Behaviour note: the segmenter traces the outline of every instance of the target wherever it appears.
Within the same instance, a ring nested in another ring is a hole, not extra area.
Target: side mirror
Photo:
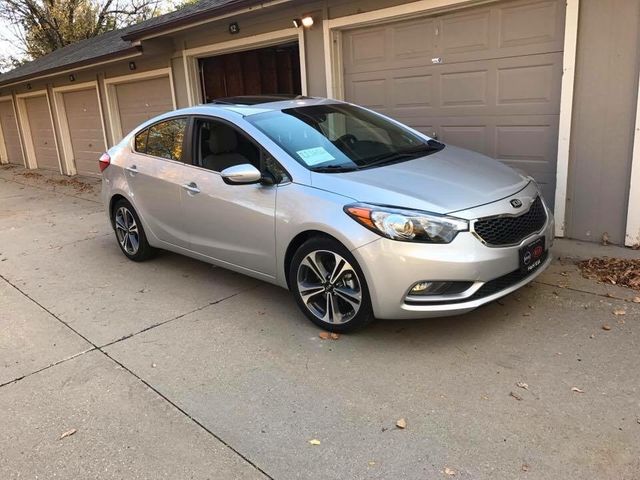
[[[226,168],[220,172],[220,174],[225,183],[232,184],[245,184],[256,183],[260,181],[262,177],[261,172],[251,164],[242,164]]]

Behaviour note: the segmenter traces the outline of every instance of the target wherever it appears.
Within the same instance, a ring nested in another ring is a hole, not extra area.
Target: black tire
[[[328,237],[315,237],[308,240],[300,246],[293,256],[289,270],[289,283],[299,308],[312,322],[327,331],[339,333],[351,332],[364,327],[373,321],[374,317],[369,292],[364,275],[355,258],[340,242]],[[336,271],[336,265],[346,269],[341,275],[337,275],[331,284],[329,270]],[[312,256],[320,269],[311,268],[309,260]],[[301,293],[301,289],[305,287],[308,295],[306,302]],[[323,273],[324,280],[318,280]],[[353,303],[358,303],[357,310]]]
[[[123,254],[132,261],[141,262],[151,258],[155,253],[155,249],[148,243],[146,235],[138,214],[130,203],[124,199],[119,199],[112,208],[111,217],[112,226],[119,246]],[[125,220],[125,227],[129,228],[129,223],[132,218],[135,223],[135,227],[137,231],[137,248],[128,248],[136,246],[131,237],[129,241],[123,242],[123,229],[118,225],[122,225],[123,217]],[[126,211],[131,216],[121,215]]]

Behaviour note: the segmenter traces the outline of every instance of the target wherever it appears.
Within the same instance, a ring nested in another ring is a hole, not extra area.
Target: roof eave
[[[93,57],[82,61],[48,69],[39,71],[31,74],[27,74],[19,77],[12,78],[4,82],[0,79],[0,88],[4,88],[13,85],[23,83],[30,80],[51,76],[68,71],[87,68],[97,64],[107,63],[111,61],[116,61],[122,57],[129,57],[133,54],[137,54],[142,52],[141,46],[133,46],[128,48],[96,57]]]
[[[207,10],[195,13],[163,24],[137,29],[121,37],[124,41],[131,41],[138,40],[152,36],[159,35],[168,30],[172,30],[189,27],[192,24],[210,19],[212,15],[217,16],[234,13],[244,8],[262,4],[268,4],[273,2],[262,0],[237,0],[239,1],[217,7],[213,7]]]

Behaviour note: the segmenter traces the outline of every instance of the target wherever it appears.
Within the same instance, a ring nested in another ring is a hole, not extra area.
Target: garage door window
[[[182,161],[183,146],[186,127],[187,122],[185,118],[180,118],[158,123],[138,134],[135,139],[135,147],[136,151],[153,156],[176,161]]]

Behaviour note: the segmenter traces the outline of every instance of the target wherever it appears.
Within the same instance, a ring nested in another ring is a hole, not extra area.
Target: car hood
[[[530,180],[509,167],[484,155],[456,147],[448,146],[439,152],[412,160],[390,165],[358,171],[343,173],[313,173],[311,179],[313,187],[333,192],[363,202],[424,210],[436,213],[449,213],[493,202],[511,195],[523,189]]]

